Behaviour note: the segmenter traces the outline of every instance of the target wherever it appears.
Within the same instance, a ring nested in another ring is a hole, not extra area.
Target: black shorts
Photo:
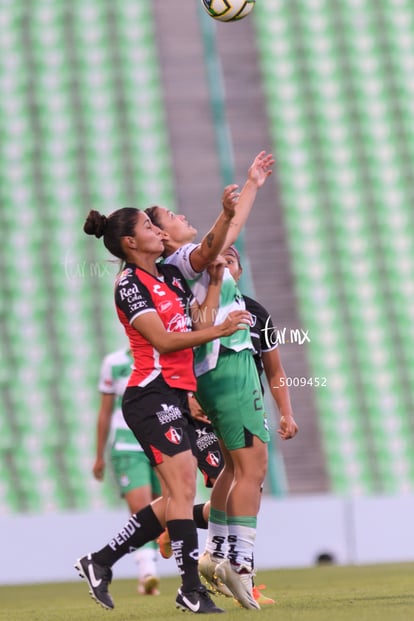
[[[171,456],[190,449],[197,460],[199,470],[203,475],[206,487],[211,487],[223,467],[223,460],[218,442],[211,425],[202,424],[191,416],[189,408],[187,391],[169,387],[160,374],[155,380],[145,387],[128,387],[123,395],[122,408],[124,417],[126,422],[143,448],[152,466],[155,466],[163,462],[162,454]]]
[[[188,391],[169,387],[160,375],[145,387],[127,387],[122,400],[122,410],[126,422],[143,448],[153,467],[163,462],[163,455],[172,456],[188,450],[192,450],[195,442],[195,431],[189,423]]]
[[[206,488],[211,488],[215,480],[223,468],[224,463],[217,437],[214,432],[212,425],[203,423],[197,420],[192,418],[191,423],[194,428],[196,433],[195,446],[196,450],[195,455],[197,459],[199,469],[203,475]]]

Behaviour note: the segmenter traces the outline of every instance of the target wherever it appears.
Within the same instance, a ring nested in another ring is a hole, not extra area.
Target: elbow
[[[157,351],[161,354],[161,355],[170,353],[174,351],[174,348],[165,343],[161,343],[156,346]]]

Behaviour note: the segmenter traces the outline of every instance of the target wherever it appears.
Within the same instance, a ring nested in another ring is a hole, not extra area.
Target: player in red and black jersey
[[[167,492],[130,518],[124,528],[101,550],[78,559],[75,566],[88,583],[93,598],[105,608],[115,607],[107,589],[112,577],[112,565],[123,556],[159,536],[167,525],[182,583],[176,598],[177,607],[197,613],[222,612],[212,601],[200,581],[197,568],[198,550],[197,531],[192,516],[196,485],[196,461],[193,455],[191,429],[188,418],[188,391],[196,389],[192,348],[248,327],[249,315],[245,310],[230,313],[223,323],[214,326],[214,313],[218,306],[223,267],[212,268],[208,294],[201,308],[194,299],[178,269],[156,263],[164,250],[159,231],[144,212],[133,208],[116,210],[108,218],[95,211],[90,212],[84,226],[85,233],[103,238],[106,249],[127,264],[115,283],[115,299],[118,316],[126,331],[134,358],[134,366],[123,400],[122,408],[125,420],[134,433],[157,472]],[[234,214],[235,197],[231,192],[211,234],[224,237]]]

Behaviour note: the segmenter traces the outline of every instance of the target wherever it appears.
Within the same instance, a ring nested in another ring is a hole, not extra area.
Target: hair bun
[[[105,215],[101,214],[95,210],[91,210],[88,215],[84,224],[83,230],[86,234],[90,235],[94,235],[98,238],[102,237],[105,231],[107,225],[108,219]]]

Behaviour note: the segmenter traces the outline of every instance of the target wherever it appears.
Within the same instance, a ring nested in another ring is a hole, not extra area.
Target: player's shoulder
[[[246,308],[249,312],[253,312],[255,314],[265,315],[269,315],[269,314],[266,308],[260,303],[256,300],[247,295],[243,294],[243,298],[245,302]]]
[[[132,280],[136,279],[136,273],[135,269],[133,265],[129,265],[127,264],[117,276],[115,280],[115,287],[118,288],[126,287]]]
[[[175,264],[171,263],[164,263],[166,262],[158,264],[158,268],[161,274],[165,277],[171,277],[177,276],[182,277],[182,274],[179,268]]]
[[[164,264],[172,264],[176,265],[184,262],[189,262],[190,260],[189,258],[191,253],[200,245],[190,242],[185,244],[176,250],[164,260]]]

